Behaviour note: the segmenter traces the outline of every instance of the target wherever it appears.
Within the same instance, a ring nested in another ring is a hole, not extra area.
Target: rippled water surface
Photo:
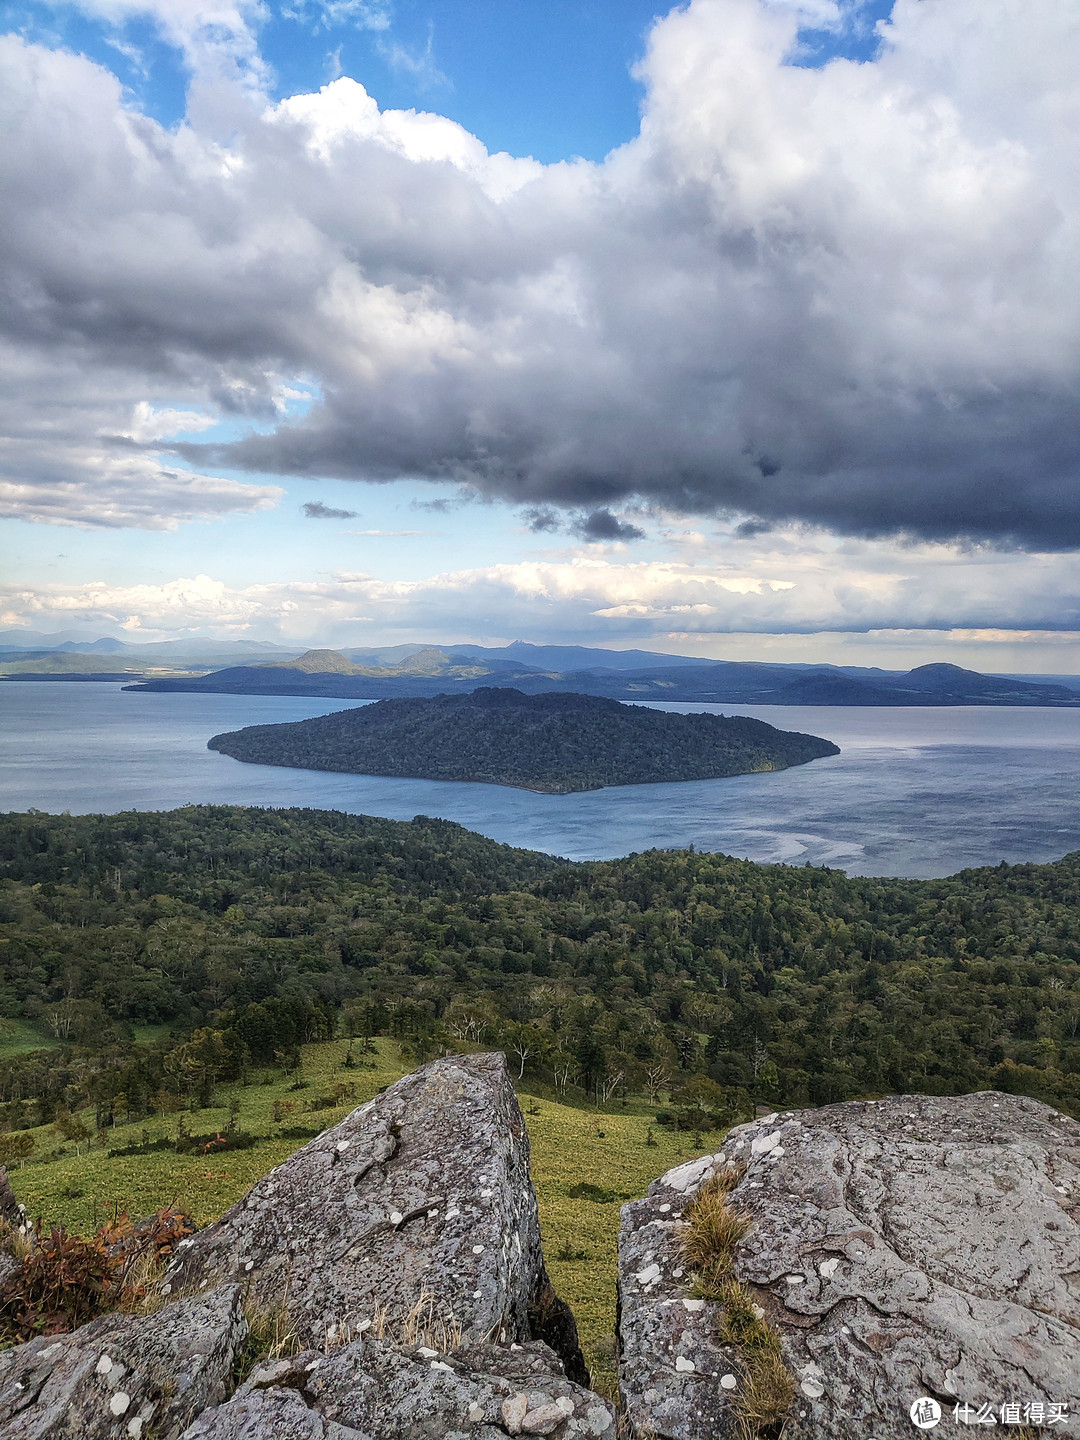
[[[780,727],[822,735],[841,745],[841,755],[779,773],[702,782],[625,787],[568,796],[541,795],[498,786],[337,775],[244,764],[205,749],[210,735],[244,725],[305,718],[350,706],[332,700],[124,692],[116,683],[0,683],[0,809],[87,812],[167,808],[191,802],[328,807],[396,818],[425,814],[447,817],[501,841],[581,859],[610,857],[653,847],[694,846],[761,860],[834,865],[861,874],[940,876],[973,865],[1052,859],[1080,846],[1080,709],[750,707],[674,705],[664,708],[754,715]]]

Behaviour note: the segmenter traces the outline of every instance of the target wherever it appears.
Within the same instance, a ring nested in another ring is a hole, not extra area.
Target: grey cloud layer
[[[161,397],[273,422],[283,383],[305,377],[322,393],[307,415],[227,443],[190,441],[174,449],[197,467],[389,481],[404,475],[454,480],[527,507],[570,506],[601,517],[630,497],[682,511],[734,510],[768,521],[803,519],[845,532],[979,537],[1046,548],[1080,545],[1080,184],[1073,158],[1080,111],[1080,18],[1059,0],[898,1],[881,60],[806,70],[785,65],[799,18],[795,8],[749,0],[696,0],[658,25],[642,72],[649,89],[641,136],[599,165],[542,166],[492,155],[449,120],[378,110],[351,80],[272,106],[251,103],[219,80],[196,85],[191,123],[172,135],[123,107],[115,81],[83,60],[4,42],[2,181],[12,222],[3,241],[4,329],[26,364],[8,424],[15,436],[62,429],[72,484],[88,477],[86,452],[95,435],[120,432],[134,399]],[[94,402],[54,410],[54,374],[78,363],[102,376]]]

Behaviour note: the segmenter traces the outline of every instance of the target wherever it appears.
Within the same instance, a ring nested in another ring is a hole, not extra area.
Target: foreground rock
[[[998,1426],[1030,1419],[1056,1436],[1080,1436],[1080,1124],[1028,1098],[984,1093],[960,1098],[906,1097],[770,1116],[730,1132],[722,1152],[671,1171],[651,1186],[647,1199],[624,1206],[619,1256],[621,1384],[634,1436],[673,1440],[716,1440],[736,1433],[736,1411],[748,1371],[738,1348],[717,1343],[718,1307],[695,1298],[678,1250],[679,1216],[707,1176],[729,1161],[748,1166],[729,1203],[754,1219],[737,1251],[734,1270],[779,1332],[798,1389],[785,1440],[833,1440],[856,1436],[895,1440],[916,1434],[908,1409],[922,1396],[941,1405],[942,1431],[956,1434],[953,1405],[991,1406]]]
[[[229,1286],[199,1298],[179,1301],[149,1317],[107,1315],[70,1334],[40,1338],[0,1353],[0,1435],[5,1440],[85,1440],[175,1440],[194,1418],[229,1395],[236,1358],[248,1335],[237,1287]]]
[[[11,1187],[8,1175],[5,1167],[0,1166],[0,1222],[9,1227],[20,1228],[25,1222],[25,1209],[18,1201]]]
[[[537,1334],[557,1345],[574,1379],[586,1379],[572,1318],[554,1295],[545,1275],[524,1121],[501,1054],[440,1058],[400,1081],[290,1157],[216,1223],[179,1246],[181,1252],[165,1276],[166,1291],[191,1291],[231,1281],[242,1282],[255,1307],[270,1311],[283,1304],[302,1343],[324,1349],[374,1328],[405,1342],[423,1336],[441,1349],[491,1340],[517,1344]]]
[[[394,1348],[378,1340],[364,1339],[326,1356],[311,1351],[260,1366],[229,1402],[207,1411],[186,1431],[183,1440],[468,1440],[504,1440],[507,1435],[550,1436],[554,1440],[615,1438],[616,1426],[612,1408],[593,1393],[568,1381],[555,1353],[540,1342],[510,1347],[478,1345],[443,1354],[426,1347]]]

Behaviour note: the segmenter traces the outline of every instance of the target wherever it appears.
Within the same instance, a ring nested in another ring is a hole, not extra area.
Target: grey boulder
[[[122,1440],[175,1440],[197,1414],[225,1398],[231,1389],[235,1362],[248,1334],[237,1287],[229,1286],[197,1298],[178,1301],[151,1316],[107,1315],[64,1335],[41,1337],[0,1353],[0,1435],[5,1440]]]
[[[476,1345],[445,1353],[421,1346],[398,1348],[367,1337],[326,1355],[310,1351],[259,1366],[230,1401],[205,1412],[184,1434],[183,1440],[505,1440],[506,1435],[549,1436],[554,1440],[614,1440],[617,1428],[612,1408],[597,1395],[570,1382],[554,1352],[541,1342],[510,1346]]]
[[[5,1167],[0,1165],[0,1221],[9,1226],[19,1228],[25,1224],[25,1210],[16,1197],[11,1187],[10,1181]]]
[[[717,1307],[696,1299],[679,1250],[680,1216],[705,1179],[724,1163],[748,1167],[728,1202],[754,1222],[736,1251],[735,1272],[778,1331],[797,1389],[784,1440],[839,1440],[858,1435],[905,1440],[918,1432],[909,1411],[921,1399],[940,1409],[945,1429],[990,1412],[998,1425],[1030,1423],[1058,1436],[1080,1436],[1080,1124],[1029,1098],[981,1092],[964,1098],[902,1097],[768,1116],[730,1132],[720,1153],[673,1169],[651,1186],[646,1199],[624,1206],[619,1273],[621,1385],[633,1435],[693,1440],[736,1434],[735,1412],[746,1371],[738,1348],[717,1343]]]
[[[560,1351],[576,1378],[585,1378],[572,1318],[554,1295],[545,1275],[524,1120],[501,1054],[440,1058],[409,1075],[304,1147],[262,1180],[219,1221],[182,1243],[165,1279],[166,1289],[190,1291],[233,1280],[244,1284],[256,1306],[271,1310],[283,1304],[302,1343],[322,1349],[348,1341],[373,1327],[404,1341],[426,1337],[441,1348],[488,1340],[510,1343],[559,1334]]]

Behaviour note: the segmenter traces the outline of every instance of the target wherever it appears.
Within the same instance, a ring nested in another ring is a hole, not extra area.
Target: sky
[[[990,671],[1080,672],[1080,168],[1080,9],[1051,0],[694,0],[675,8],[617,0],[76,0],[3,6],[0,46],[0,632],[272,640],[295,645],[556,641],[732,658],[905,666],[944,659]]]

